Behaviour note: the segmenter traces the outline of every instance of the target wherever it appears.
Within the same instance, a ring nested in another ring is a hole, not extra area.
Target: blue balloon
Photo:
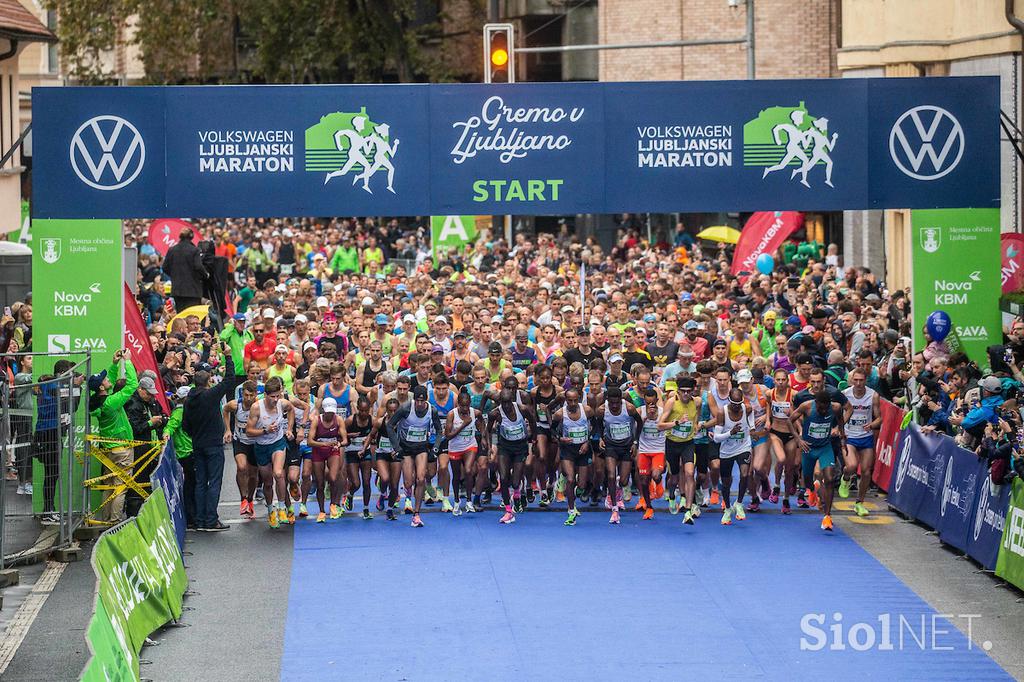
[[[756,259],[756,268],[763,274],[771,274],[774,268],[774,258],[769,254],[763,253]]]
[[[926,322],[926,328],[929,335],[935,341],[942,342],[948,335],[952,328],[951,318],[947,313],[941,310],[936,310],[929,315]]]

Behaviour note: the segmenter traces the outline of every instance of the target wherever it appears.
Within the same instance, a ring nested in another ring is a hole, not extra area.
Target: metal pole
[[[68,422],[66,444],[62,463],[57,474],[64,477],[62,488],[61,503],[63,511],[60,515],[59,524],[59,543],[62,547],[68,540],[70,528],[71,502],[71,494],[72,464],[68,457],[69,453],[73,458],[74,436],[75,427],[73,405],[73,368],[67,373],[67,397],[65,406],[68,416]]]
[[[2,449],[4,460],[4,467],[6,471],[6,461],[8,453],[8,445],[10,438],[10,387],[5,380],[0,389],[0,405],[2,405],[2,411],[0,427],[0,438],[2,438]],[[5,568],[5,539],[6,531],[5,527],[7,514],[6,503],[6,481],[0,478],[0,569]]]
[[[754,0],[746,0],[746,25],[747,35],[746,39],[747,45],[747,75],[748,79],[755,79],[755,29]]]
[[[748,36],[743,38],[703,39],[664,41],[626,43],[604,44],[592,44],[557,46],[527,47],[516,47],[516,53],[554,53],[561,52],[610,50],[652,48],[669,48],[749,43],[750,28],[748,24]]]

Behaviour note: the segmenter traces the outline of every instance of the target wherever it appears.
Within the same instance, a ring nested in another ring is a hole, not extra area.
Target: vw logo
[[[947,505],[951,497],[953,466],[953,459],[951,455],[947,462],[940,508],[940,516],[944,517]]]
[[[976,542],[980,536],[984,524],[985,517],[989,506],[989,485],[981,485],[980,497],[973,528],[973,538]]]
[[[910,466],[910,462],[912,439],[909,434],[905,438],[903,447],[900,456],[897,468],[895,490],[897,493],[902,487]]]
[[[70,147],[70,161],[75,174],[87,185],[99,190],[117,190],[130,184],[140,173],[145,161],[145,144],[137,128],[127,120],[115,115],[99,115],[84,122],[73,135]]]
[[[925,181],[935,180],[949,174],[959,163],[963,154],[965,143],[963,130],[958,120],[948,110],[932,105],[921,105],[908,110],[897,119],[891,130],[889,138],[889,149],[892,160],[903,173],[912,178]]]

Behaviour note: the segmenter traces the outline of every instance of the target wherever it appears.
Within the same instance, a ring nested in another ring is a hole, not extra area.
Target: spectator
[[[193,236],[192,229],[186,228],[179,233],[179,242],[169,249],[163,262],[163,270],[171,281],[171,294],[174,299],[175,311],[180,312],[190,307],[201,303],[205,281],[209,275],[203,266],[200,251],[192,242]]]

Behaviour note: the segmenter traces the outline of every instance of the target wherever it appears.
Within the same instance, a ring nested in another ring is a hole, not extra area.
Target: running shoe
[[[665,494],[665,488],[662,482],[659,481],[655,486],[654,494],[651,499],[657,499],[662,498]]]
[[[717,489],[710,491],[710,506],[714,506],[719,504],[720,498],[719,493]]]
[[[692,511],[687,510],[684,515],[683,524],[688,525],[694,525],[694,516]]]
[[[624,494],[621,488],[617,490],[616,499],[616,503],[615,505],[618,510],[621,511],[625,510]]]
[[[770,487],[767,478],[762,478],[760,488],[760,493],[759,497],[762,499],[767,499],[771,493]]]
[[[431,498],[434,503],[437,503],[441,501],[441,495],[442,497],[441,489],[435,486],[433,495]]]
[[[825,515],[822,520],[821,525],[821,529],[829,532],[833,531],[833,524],[832,519],[830,515]]]
[[[647,506],[643,499],[644,498],[640,498],[634,507],[634,511],[642,511],[648,508]]]
[[[289,508],[286,512],[286,522],[290,525],[294,525],[296,517],[293,509]]]
[[[755,497],[747,507],[746,510],[754,513],[759,512],[760,507],[760,503],[759,499]]]
[[[527,489],[526,494],[527,502],[531,504],[535,501],[537,491],[535,490],[536,482],[532,486]]]
[[[479,510],[473,500],[467,500],[466,505],[466,513],[477,513]]]
[[[649,520],[653,519],[654,515],[654,511],[652,507],[648,507],[644,512],[643,517],[642,515],[642,520]]]
[[[774,504],[778,503],[780,490],[779,486],[772,487],[771,493],[767,498],[770,503]]]
[[[575,526],[578,514],[575,509],[570,509],[568,512],[567,517],[564,523],[565,526]]]
[[[345,511],[352,511],[354,502],[354,495],[351,493],[345,497],[344,501],[344,505]]]
[[[819,504],[818,494],[812,490],[808,490],[805,499],[807,504],[811,507],[817,508]]]
[[[693,504],[690,509],[693,518],[695,519],[700,517],[702,513],[702,510],[700,506],[696,504]]]
[[[264,499],[264,493],[262,489],[263,488],[257,488],[254,495],[254,499],[257,501],[263,501]]]
[[[412,514],[414,510],[412,500],[407,497],[405,500],[404,511],[405,514]]]
[[[369,520],[373,519],[374,515],[373,514],[369,509],[370,508],[364,508],[362,514],[362,518],[365,520]]]
[[[613,509],[609,520],[609,524],[614,524],[616,525],[620,524],[620,516],[617,509]]]
[[[477,494],[472,498],[472,503],[475,508],[482,508],[483,504],[481,497],[481,495]]]
[[[721,521],[721,525],[732,525],[731,509],[726,509],[723,513]]]
[[[309,515],[306,504],[302,503],[299,503],[299,511],[298,516],[301,518],[307,518]]]
[[[436,488],[431,484],[427,482],[425,489],[424,497],[425,501],[427,500],[434,501],[433,499],[436,492]]]
[[[540,492],[540,500],[539,505],[541,508],[545,508],[549,506],[550,502],[550,497],[546,489]]]
[[[446,496],[441,498],[442,506],[442,512],[453,512],[453,507],[449,498]]]
[[[560,493],[564,493],[566,485],[566,479],[564,475],[560,473],[556,479],[555,488],[556,492]]]
[[[807,501],[804,491],[798,491],[797,496],[797,506],[802,509],[806,509],[810,506]]]
[[[384,509],[386,501],[385,497],[383,495],[379,495],[376,504],[376,510],[381,513]]]
[[[633,496],[633,489],[627,486],[622,491],[623,498],[625,502],[630,502]]]
[[[583,488],[576,486],[575,490],[575,494],[577,498],[585,498],[587,495],[587,491]]]
[[[336,520],[342,516],[344,512],[343,507],[332,503],[329,508],[329,515],[332,520]]]
[[[386,511],[386,516],[387,520],[391,521],[395,521],[397,518],[394,509],[388,508]]]
[[[557,491],[555,494],[555,500],[559,502],[563,502],[566,501],[566,497],[563,491]]]
[[[327,516],[324,512],[319,512],[316,518],[316,523],[325,523]]]
[[[291,482],[289,486],[289,492],[292,500],[297,501],[299,500],[301,495],[300,488],[297,482]]]
[[[732,505],[732,509],[735,517],[737,520],[742,521],[746,519],[746,515],[742,504],[738,501]]]
[[[419,514],[414,514],[411,521],[411,527],[423,527],[424,525],[421,519]]]
[[[521,495],[514,494],[512,502],[513,512],[518,514],[524,512],[524,507]]]
[[[484,505],[490,504],[492,502],[493,496],[491,491],[485,491],[481,496],[481,503]]]
[[[453,516],[462,516],[462,499],[457,499],[455,503],[451,508],[451,512]]]
[[[860,502],[856,502],[854,505],[854,510],[858,517],[864,517],[869,515],[869,511],[864,504]]]
[[[614,507],[613,506],[610,494],[605,496],[605,498],[604,505],[606,510],[610,510]]]
[[[670,514],[674,515],[678,514],[679,510],[679,504],[674,497],[669,499],[669,503],[668,505]]]
[[[514,514],[511,509],[507,508],[504,514],[499,521],[499,523],[504,524],[510,524],[515,522],[516,518]]]
[[[850,481],[844,477],[841,477],[839,488],[839,496],[844,499],[848,498],[850,494]]]
[[[789,515],[791,512],[790,502],[788,497],[784,497],[782,503],[782,507],[781,511],[783,515]]]
[[[276,508],[271,509],[268,519],[269,521],[269,526],[273,529],[279,528],[278,512]]]
[[[248,513],[248,501],[243,498],[240,502],[240,516],[245,517]],[[23,494],[22,492],[18,494]]]

